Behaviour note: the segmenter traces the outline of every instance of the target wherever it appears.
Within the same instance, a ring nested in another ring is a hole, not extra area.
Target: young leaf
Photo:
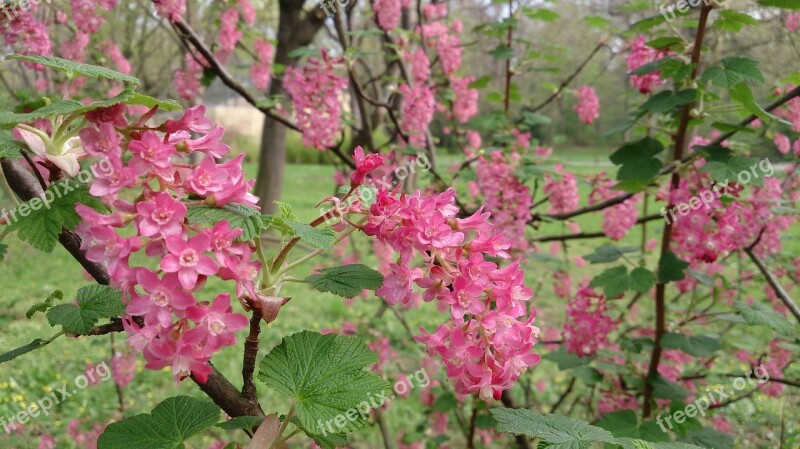
[[[326,228],[313,227],[305,223],[288,220],[283,220],[292,230],[294,235],[314,247],[321,249],[326,250],[332,247],[336,238],[332,229]]]
[[[21,113],[17,113],[9,111],[0,110],[0,127],[7,128],[11,128],[21,123],[33,122],[38,119],[67,115],[80,111],[86,106],[75,100],[61,100],[43,106],[30,112]]]
[[[99,319],[118,316],[125,310],[125,306],[121,299],[121,292],[108,286],[98,285],[92,285],[79,289],[77,297],[77,306],[72,304],[63,304],[50,308],[46,315],[51,326],[61,325],[65,331],[74,334],[84,334],[90,331]]]
[[[686,89],[677,92],[667,91],[663,91],[650,97],[645,103],[640,106],[640,110],[655,113],[666,113],[680,106],[691,103],[697,98],[697,90],[693,89]]]
[[[227,220],[229,225],[233,229],[239,228],[243,230],[242,236],[237,240],[242,241],[247,241],[252,240],[261,234],[261,231],[269,227],[269,222],[255,209],[249,206],[231,203],[220,207],[216,207],[205,205],[192,205],[187,208],[187,218],[190,223],[194,223],[215,224],[223,220]]]
[[[0,363],[7,362],[16,358],[23,355],[38,349],[46,345],[48,341],[41,339],[37,338],[30,343],[21,347],[12,350],[6,353],[0,354]]]
[[[535,438],[539,438],[547,444],[547,449],[587,449],[597,442],[614,443],[615,439],[611,433],[606,430],[577,419],[558,415],[540,415],[530,410],[524,409],[494,408],[489,411],[497,422],[496,431],[504,433],[512,433],[518,435],[524,435]]]
[[[367,366],[377,362],[377,358],[359,338],[335,334],[322,335],[312,331],[304,331],[284,338],[260,363],[259,379],[280,394],[292,398],[298,419],[305,430],[315,435],[348,432],[362,427],[369,417],[369,410],[388,395],[389,384],[379,377],[363,369]],[[360,412],[366,406],[367,410]]]
[[[125,103],[128,105],[133,105],[144,106],[150,109],[156,106],[158,106],[160,112],[169,112],[183,109],[183,106],[178,101],[171,99],[160,100],[144,94],[135,93],[126,99]]]
[[[27,147],[24,143],[13,138],[8,132],[0,130],[0,158],[17,158],[22,157],[21,151],[25,151]]]
[[[602,287],[607,297],[612,298],[616,297],[629,290],[633,290],[642,293],[646,293],[653,284],[655,280],[654,274],[648,270],[640,267],[636,268],[629,273],[624,265],[620,265],[606,270],[592,280],[589,286],[593,288]]]
[[[713,26],[720,30],[738,33],[744,26],[757,25],[758,21],[750,15],[732,10],[733,9],[724,9],[719,11],[719,16]]]
[[[14,54],[6,57],[7,60],[18,60],[30,62],[55,69],[64,73],[70,78],[77,76],[85,76],[93,78],[99,78],[127,82],[139,87],[142,83],[138,78],[115,71],[104,67],[91,65],[80,63],[65,59],[55,57],[43,56],[33,56]]]
[[[31,319],[35,313],[40,312],[45,313],[49,308],[53,307],[53,303],[56,301],[59,301],[63,299],[63,293],[59,289],[50,294],[45,301],[35,304],[29,308],[29,309],[26,313],[26,318]]]
[[[623,246],[619,247],[608,244],[603,244],[595,249],[593,253],[582,257],[592,264],[601,263],[606,263],[615,261],[622,257],[624,253],[636,252],[640,248],[633,246]]]
[[[767,305],[761,302],[753,302],[750,306],[742,301],[738,301],[733,304],[733,308],[740,313],[745,322],[751,325],[767,326],[782,335],[788,336],[797,335],[798,333],[796,326],[785,317]]]
[[[184,440],[202,431],[211,427],[218,422],[220,415],[219,407],[208,401],[204,401],[186,396],[178,396],[164,400],[155,407],[150,414],[139,414],[111,424],[105,430],[98,440],[97,449],[185,449]]]
[[[374,290],[380,287],[383,282],[383,276],[378,272],[362,264],[354,264],[336,267],[332,267],[320,270],[319,274],[310,275],[306,279],[309,284],[318,290],[324,292],[329,292],[347,298],[354,297],[359,294],[363,290]]]
[[[623,146],[613,153],[610,157],[611,162],[620,166],[617,176],[617,180],[649,180],[655,177],[663,165],[655,156],[662,152],[664,148],[663,144],[659,141],[650,137],[646,137],[638,141],[627,144]]]

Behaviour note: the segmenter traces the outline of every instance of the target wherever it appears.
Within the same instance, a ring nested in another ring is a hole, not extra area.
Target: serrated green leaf
[[[332,247],[336,238],[335,234],[332,229],[328,228],[313,227],[305,223],[288,220],[283,220],[283,222],[291,228],[294,236],[298,237],[305,242],[316,248],[326,250]]]
[[[663,165],[655,156],[662,152],[664,147],[659,140],[647,137],[638,141],[627,144],[615,151],[610,157],[611,162],[620,166],[617,176],[617,180],[621,181],[632,180],[648,180],[652,179],[656,176]]]
[[[194,223],[215,224],[223,220],[227,220],[231,229],[242,229],[243,232],[238,241],[248,241],[252,240],[261,234],[262,230],[267,229],[271,222],[263,216],[255,209],[249,206],[231,203],[221,207],[216,207],[205,205],[192,205],[188,207],[186,216],[190,223]]]
[[[322,335],[312,331],[304,331],[284,338],[260,363],[259,379],[278,393],[293,399],[297,416],[304,429],[313,434],[349,432],[362,427],[369,417],[369,411],[358,413],[359,404],[369,404],[369,408],[389,394],[389,384],[378,376],[363,370],[367,366],[377,362],[377,358],[359,338],[335,334]]]
[[[714,27],[720,30],[738,33],[744,26],[757,25],[758,21],[750,15],[729,9],[723,9],[719,11],[719,16],[714,23]]]
[[[608,298],[613,298],[618,296],[629,290],[645,293],[648,291],[655,281],[655,275],[648,270],[641,267],[637,267],[629,273],[624,265],[622,265],[605,270],[593,279],[589,285],[592,288],[602,287],[605,293]]]
[[[134,105],[148,107],[146,108],[151,109],[158,105],[159,111],[166,112],[181,110],[183,107],[177,100],[169,99],[162,100],[146,95],[138,93],[135,93],[124,102],[128,105]]]
[[[613,262],[621,257],[626,253],[632,253],[640,250],[635,246],[617,246],[606,244],[604,244],[597,247],[592,254],[588,254],[582,257],[590,263],[604,263]]]
[[[7,131],[0,130],[0,158],[17,158],[22,157],[22,151],[27,151],[27,146],[22,142],[13,138]]]
[[[45,301],[35,304],[29,308],[29,309],[26,313],[26,318],[31,319],[35,313],[40,312],[44,313],[50,308],[52,307],[55,301],[59,301],[63,299],[63,294],[60,290],[56,290],[51,294],[47,297]]]
[[[682,280],[686,277],[684,271],[690,264],[678,258],[673,252],[668,250],[662,256],[659,261],[658,270],[658,279],[660,283],[665,283]]]
[[[704,449],[696,445],[678,442],[652,442],[639,439],[625,438],[618,438],[617,443],[624,449]]]
[[[220,408],[209,401],[204,401],[186,396],[178,396],[164,400],[155,407],[150,414],[139,414],[111,424],[105,430],[98,440],[97,449],[185,449],[184,440],[200,432],[213,426],[220,418]]]
[[[758,166],[759,162],[757,159],[734,154],[730,149],[722,147],[702,147],[702,151],[707,155],[707,162],[701,169],[702,172],[709,173],[714,180],[723,185],[729,182],[737,182],[740,173],[745,172],[751,172],[751,168]],[[763,180],[762,176],[753,176],[749,173],[750,183],[759,186],[763,186]]]
[[[0,127],[13,127],[21,123],[33,122],[38,119],[67,115],[81,111],[85,106],[81,103],[75,100],[61,100],[46,105],[31,112],[21,113],[0,110]]]
[[[682,442],[688,443],[709,449],[728,449],[734,446],[734,436],[720,432],[710,428],[703,428],[701,431],[693,433],[683,438],[678,439]]]
[[[742,301],[738,301],[733,304],[733,308],[739,313],[746,323],[752,325],[765,326],[770,328],[782,335],[787,336],[798,335],[797,327],[785,317],[767,305],[761,302],[755,301],[750,305]]]
[[[507,60],[513,58],[515,55],[514,50],[504,44],[499,44],[492,50],[488,53],[496,59],[501,60]]]
[[[668,91],[663,91],[650,97],[645,103],[640,106],[640,110],[654,113],[666,113],[678,107],[694,102],[697,95],[697,90],[693,89],[687,89],[676,92]]]
[[[60,325],[67,332],[74,334],[85,334],[89,332],[99,319],[118,316],[125,310],[125,306],[121,299],[121,291],[102,285],[92,285],[79,289],[77,297],[77,306],[73,304],[60,304],[49,309],[46,314],[47,319],[51,326]]]
[[[720,65],[708,68],[701,76],[701,80],[708,81],[717,86],[724,88],[731,88],[740,83],[745,82],[764,82],[764,77],[758,67],[758,61],[744,57],[729,57],[723,59]]]
[[[6,60],[17,60],[26,61],[52,68],[65,73],[68,77],[83,76],[127,82],[139,87],[142,83],[138,78],[128,75],[103,67],[80,63],[69,60],[56,57],[44,56],[34,56],[15,54],[6,57]]]
[[[621,410],[605,414],[602,419],[594,425],[609,431],[616,437],[624,437],[639,438],[638,425],[638,419],[634,411],[630,410]]]
[[[661,336],[661,345],[666,348],[682,350],[684,353],[698,357],[704,357],[712,355],[723,347],[717,339],[705,335],[693,336],[687,336],[682,334],[672,333],[667,333]]]
[[[318,290],[324,292],[329,292],[344,297],[349,298],[354,297],[359,294],[364,290],[374,290],[380,287],[383,282],[383,276],[378,272],[362,264],[352,264],[348,265],[328,268],[320,270],[319,274],[310,275],[306,279],[309,284]]]
[[[539,438],[543,441],[549,443],[548,448],[559,449],[586,449],[596,442],[614,443],[615,439],[611,433],[606,430],[577,419],[558,415],[540,415],[530,410],[524,409],[493,408],[490,412],[497,422],[496,431],[500,432]]]
[[[35,248],[48,253],[53,250],[63,229],[72,229],[80,223],[81,219],[75,210],[75,205],[81,203],[100,211],[105,211],[106,207],[100,200],[88,193],[88,187],[75,180],[67,180],[49,185],[44,198],[53,198],[52,202],[47,203],[41,198],[34,198],[22,204],[9,214],[12,218],[12,222],[9,226],[9,232],[16,230],[20,239],[29,243]]]

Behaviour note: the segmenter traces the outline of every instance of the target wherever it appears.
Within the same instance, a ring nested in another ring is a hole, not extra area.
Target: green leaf
[[[592,288],[602,287],[607,297],[612,298],[617,297],[627,291],[632,290],[642,293],[646,293],[655,281],[655,275],[648,270],[641,267],[637,267],[629,273],[626,266],[621,265],[606,270],[594,278],[589,285]]]
[[[656,176],[663,165],[655,156],[662,152],[664,148],[660,141],[649,137],[646,137],[641,140],[624,145],[613,153],[610,157],[611,162],[620,166],[617,176],[617,180],[623,181],[628,180],[651,180]]]
[[[513,58],[515,54],[514,55],[514,50],[504,44],[500,44],[488,53],[496,59],[501,60],[507,60]]]
[[[27,146],[22,142],[13,138],[8,132],[0,130],[0,158],[17,158],[22,157],[22,151],[27,150]]]
[[[736,182],[741,172],[751,172],[751,168],[759,165],[758,159],[736,155],[729,148],[718,147],[701,147],[701,151],[706,155],[707,162],[701,169],[702,172],[709,173],[712,179],[725,186],[728,182]],[[750,176],[750,182],[755,185],[759,186],[763,186],[763,178],[760,176]]]
[[[758,4],[763,6],[794,10],[800,10],[800,0],[758,0]]]
[[[6,57],[7,60],[17,60],[26,61],[52,68],[66,74],[69,78],[73,78],[77,76],[85,76],[93,78],[99,78],[127,82],[139,87],[142,83],[138,78],[115,71],[104,67],[85,64],[76,62],[69,60],[56,57],[40,56],[33,56],[14,54]]]
[[[26,313],[26,318],[31,319],[35,313],[40,312],[44,313],[50,308],[52,307],[54,302],[57,301],[63,300],[63,293],[59,289],[50,294],[45,301],[35,304],[29,308],[29,309]]]
[[[671,37],[665,37],[657,38],[646,43],[646,45],[652,48],[660,50],[676,50],[680,49],[684,47],[684,40],[676,36]]]
[[[318,290],[324,292],[330,292],[339,296],[350,298],[360,294],[362,290],[374,290],[380,287],[383,282],[383,276],[378,272],[362,264],[348,265],[328,268],[320,270],[319,274],[310,275],[306,279],[309,284]]]
[[[107,286],[97,284],[80,288],[77,297],[77,306],[73,304],[63,304],[50,308],[46,315],[51,326],[61,325],[65,331],[74,334],[84,334],[89,332],[99,319],[118,316],[125,310],[125,306],[121,299],[121,291]]]
[[[486,88],[493,79],[493,77],[489,75],[484,75],[468,84],[469,89],[482,89]]]
[[[101,211],[106,209],[101,201],[88,193],[88,187],[75,180],[66,179],[66,180],[52,184],[48,188],[43,198],[34,198],[22,204],[10,213],[13,222],[9,225],[9,231],[17,231],[20,239],[29,243],[35,248],[45,252],[51,252],[58,240],[59,235],[64,228],[73,230],[82,220],[75,210],[75,205],[81,203]],[[50,198],[54,199],[49,203],[44,200]]]
[[[745,82],[763,82],[764,78],[758,67],[758,61],[744,57],[730,57],[722,59],[720,66],[709,67],[701,76],[701,80],[708,81],[717,86],[725,88],[731,88],[740,83]]]
[[[723,9],[719,11],[719,16],[714,23],[714,27],[722,31],[726,31],[738,33],[744,26],[757,25],[758,21],[750,15],[732,10],[733,9]]]
[[[647,380],[653,387],[653,397],[677,401],[681,401],[689,395],[689,392],[681,386],[668,380],[659,374],[655,374],[654,376],[649,376]]]
[[[238,241],[249,241],[254,239],[261,234],[261,231],[269,227],[269,222],[255,209],[249,206],[231,203],[220,207],[215,207],[207,205],[191,205],[187,208],[187,212],[186,216],[190,223],[215,224],[223,220],[227,220],[231,229],[242,229],[243,232]]]
[[[682,350],[685,353],[697,357],[704,357],[712,355],[723,347],[717,339],[705,335],[693,336],[688,336],[676,333],[667,333],[661,336],[661,345],[666,348]]]
[[[326,250],[332,247],[336,238],[335,234],[331,228],[325,228],[313,227],[305,223],[288,220],[283,220],[292,230],[294,235],[314,247],[320,249]]]
[[[677,257],[672,251],[667,250],[662,256],[659,261],[658,270],[658,281],[665,284],[669,282],[682,280],[686,277],[684,271],[690,264],[677,258]]]
[[[312,331],[303,331],[287,337],[260,362],[259,379],[280,394],[292,398],[298,418],[305,430],[313,434],[338,433],[353,431],[363,426],[369,418],[369,409],[379,405],[389,393],[389,384],[374,374],[364,371],[364,367],[376,363],[378,359],[359,338],[335,334],[322,335]]]
[[[679,439],[679,441],[692,444],[710,449],[728,449],[734,446],[734,436],[720,432],[710,428],[703,428],[701,431],[693,433],[683,438]]]
[[[547,449],[587,449],[595,442],[615,443],[615,439],[611,433],[606,430],[577,419],[556,415],[540,415],[530,410],[523,409],[494,408],[489,411],[497,422],[496,431],[504,433],[509,433],[537,438],[549,444]]]
[[[607,430],[612,433],[615,437],[626,437],[637,438],[640,436],[638,430],[638,419],[634,411],[630,410],[622,410],[609,413],[603,416],[601,420],[596,423],[596,426]]]
[[[556,20],[561,17],[559,14],[551,10],[542,8],[538,8],[524,7],[521,12],[527,17],[532,20],[541,20],[547,22],[551,22]]]
[[[687,89],[676,92],[668,91],[663,91],[650,97],[645,103],[640,106],[640,109],[652,113],[665,113],[681,106],[694,102],[697,96],[697,90],[693,89]]]
[[[543,359],[555,362],[557,365],[559,370],[565,370],[589,364],[595,358],[594,356],[582,357],[572,353],[568,353],[562,345],[556,350],[543,355]]]
[[[0,110],[0,127],[10,128],[22,123],[32,122],[38,119],[67,115],[81,111],[86,106],[75,100],[61,100],[46,105],[31,112],[21,113]]]
[[[261,424],[264,419],[259,417],[253,416],[239,416],[241,417],[236,417],[221,423],[216,424],[215,426],[226,430],[245,429],[249,430]]]
[[[741,315],[745,322],[751,325],[764,326],[772,329],[782,335],[787,336],[798,335],[797,327],[785,317],[766,304],[756,301],[749,305],[742,301],[737,301],[733,304],[733,308]]]
[[[608,28],[612,22],[612,20],[604,17],[596,16],[588,16],[583,18],[584,22],[591,27],[599,29],[604,30]]]
[[[696,445],[678,442],[653,442],[640,439],[620,438],[616,442],[624,449],[704,449]]]
[[[159,111],[167,112],[179,110],[183,109],[183,107],[177,100],[171,99],[160,100],[150,96],[138,93],[134,93],[124,102],[128,105],[146,106],[149,110],[158,105]]]
[[[0,354],[0,363],[7,362],[16,358],[23,355],[38,349],[47,345],[47,341],[42,339],[37,338],[30,343],[21,347],[12,350],[6,353]]]
[[[186,396],[178,396],[164,400],[155,407],[150,414],[139,414],[109,425],[98,439],[98,449],[185,449],[184,441],[188,438],[215,425],[220,418],[220,408],[209,401],[204,401]]]
[[[741,104],[747,112],[749,112],[764,121],[769,121],[774,120],[783,122],[782,120],[766,111],[758,105],[753,96],[751,89],[746,85],[742,83],[730,89],[730,95],[733,100]]]

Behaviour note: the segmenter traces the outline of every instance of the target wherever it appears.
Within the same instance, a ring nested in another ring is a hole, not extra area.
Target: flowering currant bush
[[[286,0],[273,7],[249,0],[132,2],[73,0],[66,9],[49,2],[3,2],[2,48],[13,54],[3,61],[0,156],[8,205],[0,218],[0,256],[12,330],[0,334],[9,380],[1,379],[0,446],[54,448],[200,447],[213,449],[310,447],[485,448],[576,447],[703,449],[798,446],[800,431],[783,411],[798,402],[800,344],[797,239],[800,137],[800,76],[787,62],[800,21],[795,1],[704,2],[682,14],[638,4],[615,10],[570,2],[482,4],[394,0],[310,4]],[[38,365],[23,374],[13,359],[41,354],[60,375],[76,367],[76,387],[109,394],[50,396],[30,405],[46,388]],[[307,155],[306,147],[326,166],[283,167],[284,153]],[[242,127],[264,120],[260,155]],[[246,119],[229,114],[237,98],[248,104]],[[64,274],[74,258],[88,280]],[[97,377],[95,357],[105,360],[111,375]],[[24,244],[52,255],[45,261],[28,254]],[[54,275],[42,275],[51,258],[60,268]],[[280,202],[278,184],[289,186]]]

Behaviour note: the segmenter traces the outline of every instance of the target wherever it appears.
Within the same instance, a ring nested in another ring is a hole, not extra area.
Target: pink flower
[[[618,323],[612,320],[606,313],[605,297],[588,288],[583,288],[578,293],[574,300],[570,302],[567,308],[567,320],[564,326],[564,343],[568,352],[576,354],[582,357],[594,354],[602,347],[608,343],[608,336],[616,327]]]
[[[147,131],[143,133],[139,139],[133,140],[129,143],[128,148],[134,156],[130,164],[144,171],[152,167],[163,169],[172,167],[171,157],[175,152],[175,146],[164,144],[154,131]]]
[[[791,150],[791,141],[787,135],[780,133],[776,133],[774,138],[774,142],[778,151],[782,154],[788,154]]]
[[[272,68],[272,61],[274,53],[274,48],[270,42],[264,39],[256,39],[253,43],[254,50],[257,56],[257,62],[251,66],[251,79],[255,88],[261,91],[265,91],[269,86]]]
[[[355,171],[351,174],[351,187],[355,188],[363,183],[367,174],[372,171],[383,165],[384,161],[382,156],[380,154],[374,153],[365,156],[363,148],[361,146],[357,146],[354,151],[354,158],[356,167]]]
[[[83,148],[89,155],[97,157],[106,157],[112,154],[119,156],[121,150],[120,147],[121,139],[113,125],[107,122],[99,124],[97,129],[88,127],[81,130],[79,133]]]
[[[235,332],[248,326],[249,320],[245,315],[232,313],[230,295],[225,293],[218,295],[211,306],[201,305],[193,306],[187,309],[187,317],[198,325],[188,333],[199,335],[215,350],[222,346],[230,345],[235,342]]]
[[[139,231],[141,235],[151,237],[151,236],[160,235],[164,237],[181,234],[182,230],[182,224],[186,214],[187,209],[185,205],[177,201],[169,194],[165,192],[161,192],[153,197],[152,201],[144,201],[137,203],[136,208],[138,214],[137,223]]]
[[[575,109],[581,121],[589,125],[599,117],[599,100],[593,87],[589,86],[581,86],[576,91],[576,95],[578,98],[578,104],[576,104]]]
[[[455,116],[459,123],[465,123],[478,113],[478,90],[469,88],[469,84],[476,79],[474,76],[460,78],[453,76],[450,80],[453,93],[455,97],[452,108]]]
[[[179,20],[186,10],[185,0],[154,0],[153,3],[155,4],[157,12],[160,16],[168,18],[170,21],[175,22]]]
[[[154,273],[146,269],[138,269],[136,275],[137,282],[147,294],[133,297],[127,307],[127,314],[134,316],[144,316],[146,326],[154,326],[159,325],[163,328],[167,328],[173,323],[173,312],[181,314],[186,308],[195,304],[195,299],[189,294],[182,290],[176,274],[172,273],[167,274],[161,279]]]
[[[229,185],[230,181],[228,171],[218,165],[212,157],[205,157],[194,169],[185,181],[185,185],[188,190],[202,196],[206,196],[214,192],[219,192],[223,190]]]
[[[211,352],[199,345],[202,339],[202,334],[190,335],[186,333],[176,340],[165,338],[154,339],[144,352],[144,356],[147,361],[146,368],[154,370],[159,370],[172,365],[172,373],[177,382],[193,374],[200,383],[205,383],[211,372],[211,368],[208,364]]]
[[[631,43],[631,51],[627,58],[627,66],[629,71],[633,71],[644,65],[657,60],[672,53],[669,52],[661,52],[646,45],[646,40],[644,36],[640,36]],[[657,87],[665,82],[660,77],[660,72],[657,71],[642,75],[630,75],[631,83],[642,93],[649,94]]]
[[[227,52],[232,52],[235,48],[236,44],[242,39],[243,33],[238,29],[239,15],[239,11],[233,7],[223,12],[220,19],[219,41],[222,49]]]
[[[400,126],[402,131],[408,136],[409,144],[419,147],[424,147],[426,140],[426,132],[431,121],[433,120],[435,103],[433,89],[427,86],[416,86],[412,87],[406,84],[401,84],[399,90],[403,97],[402,116]]]
[[[216,127],[209,119],[205,117],[206,107],[203,105],[198,105],[186,109],[182,117],[177,120],[167,120],[164,124],[164,128],[168,134],[173,134],[182,131],[191,131],[206,134]]]
[[[786,28],[791,32],[797,32],[800,27],[800,12],[792,12],[787,15],[785,22]]]
[[[203,255],[210,248],[210,238],[204,234],[199,234],[186,241],[182,236],[170,236],[166,238],[166,243],[169,253],[161,260],[161,269],[168,273],[177,273],[181,284],[185,289],[190,290],[194,289],[200,276],[214,275],[219,269],[212,259]]]
[[[116,353],[111,361],[111,370],[114,381],[118,386],[123,387],[127,386],[132,381],[135,374],[136,364],[136,356],[132,354],[126,354]]]

